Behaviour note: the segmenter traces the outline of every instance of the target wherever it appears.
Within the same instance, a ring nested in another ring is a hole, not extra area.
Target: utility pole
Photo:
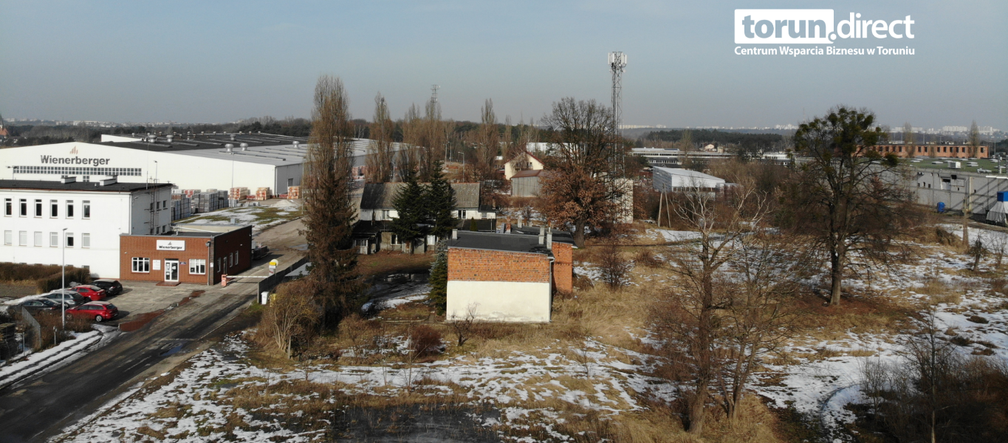
[[[963,206],[963,240],[964,246],[968,248],[970,246],[968,226],[971,210],[971,202],[972,176],[967,178],[966,193],[964,197]]]

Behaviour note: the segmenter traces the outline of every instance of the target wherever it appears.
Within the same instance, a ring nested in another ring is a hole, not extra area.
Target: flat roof
[[[139,183],[119,182],[102,186],[99,182],[82,182],[64,183],[55,180],[51,181],[37,180],[0,180],[0,189],[27,190],[63,191],[70,192],[134,192],[140,190],[164,187],[172,187],[172,183]]]
[[[541,253],[547,254],[551,252],[538,242],[538,228],[533,235],[514,231],[510,234],[503,234],[488,232],[457,231],[458,239],[450,239],[447,243],[448,247],[452,247],[472,249],[481,249],[514,252]],[[571,243],[568,239],[559,234],[554,230],[553,243]]]
[[[116,141],[99,143],[102,145],[162,153],[175,153],[188,156],[262,164],[268,164],[277,166],[303,163],[307,155],[308,138],[262,133],[231,133],[209,134],[174,134],[170,143],[166,136],[142,136],[130,141]],[[364,158],[371,140],[367,139],[352,139],[352,156]],[[399,151],[401,143],[393,143],[393,151]],[[227,144],[233,145],[229,152]]]
[[[215,225],[205,224],[180,224],[178,225],[173,225],[173,232],[164,234],[121,234],[121,236],[138,237],[177,238],[212,238],[221,235],[241,230],[245,228],[250,228],[252,225],[213,224]]]

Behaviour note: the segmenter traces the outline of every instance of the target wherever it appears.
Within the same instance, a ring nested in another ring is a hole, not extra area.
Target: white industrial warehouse
[[[307,147],[306,138],[256,133],[217,133],[213,134],[180,134],[165,136],[104,136],[101,143],[72,142],[0,149],[0,164],[6,166],[5,171],[0,171],[0,178],[15,180],[58,180],[64,176],[75,176],[80,182],[96,182],[102,179],[116,177],[119,183],[172,183],[179,188],[197,190],[247,188],[251,194],[264,187],[273,196],[288,194],[288,188],[300,186]],[[369,140],[354,141],[354,178],[363,178],[364,159]]]
[[[698,188],[701,189],[719,189],[726,185],[726,180],[704,173],[686,169],[659,167],[653,167],[653,186],[656,191],[663,192],[672,192]]]

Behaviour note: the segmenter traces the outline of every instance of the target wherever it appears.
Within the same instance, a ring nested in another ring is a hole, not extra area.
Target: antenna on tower
[[[621,74],[625,71],[625,67],[627,63],[627,55],[619,51],[615,51],[608,54],[608,61],[612,74],[612,106],[614,115],[613,130],[615,134],[620,134],[622,113],[621,106]]]
[[[434,103],[438,103],[437,94],[437,92],[440,87],[439,85],[435,84],[431,86],[432,94],[431,101]]]

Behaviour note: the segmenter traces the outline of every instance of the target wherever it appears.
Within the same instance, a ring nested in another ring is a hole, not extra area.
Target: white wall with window
[[[39,264],[61,264],[65,248],[65,261],[68,266],[88,267],[96,277],[119,278],[120,247],[119,236],[123,234],[148,234],[170,230],[171,208],[151,211],[152,203],[170,200],[171,184],[151,185],[132,183],[119,183],[102,186],[98,183],[69,183],[16,180],[0,180],[0,197],[3,201],[0,223],[3,227],[4,241],[0,248],[0,262]]]

